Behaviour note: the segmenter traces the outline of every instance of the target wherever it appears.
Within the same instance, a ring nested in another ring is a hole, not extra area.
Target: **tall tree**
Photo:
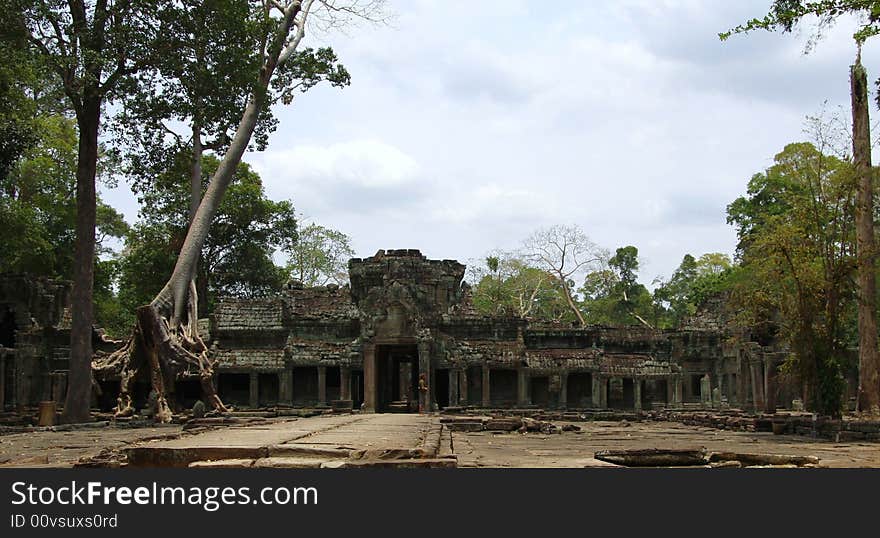
[[[95,365],[100,369],[108,368],[117,370],[122,380],[117,414],[131,414],[131,386],[140,368],[147,367],[151,375],[152,386],[157,396],[157,420],[166,422],[172,419],[164,388],[177,377],[187,373],[198,376],[207,398],[213,407],[220,410],[225,409],[213,386],[213,362],[208,356],[206,347],[198,334],[195,295],[192,280],[196,265],[212,223],[240,161],[250,142],[261,114],[277,93],[287,90],[284,68],[297,51],[305,34],[307,23],[314,15],[318,20],[333,24],[339,21],[339,17],[372,17],[383,8],[379,0],[365,3],[351,2],[345,3],[328,0],[268,0],[263,3],[263,38],[259,40],[261,64],[235,132],[211,180],[187,232],[170,278],[152,301],[137,310],[137,329],[125,347]]]
[[[737,227],[740,242],[738,247],[745,278],[738,279],[733,288],[733,300],[741,321],[763,333],[778,331],[788,341],[793,354],[790,366],[804,384],[808,401],[812,408],[826,414],[839,415],[842,408],[842,371],[848,341],[846,327],[846,304],[853,299],[852,278],[855,256],[855,184],[852,166],[847,162],[823,153],[810,143],[789,144],[775,157],[774,165],[763,173],[755,175],[749,183],[747,196],[739,198],[728,206],[728,220]]]
[[[876,0],[774,0],[769,13],[762,19],[754,19],[718,36],[723,40],[735,33],[746,33],[755,29],[791,31],[807,17],[816,17],[820,29],[835,22],[842,15],[853,14],[860,17],[860,27],[853,36],[858,49],[855,62],[850,69],[853,157],[859,182],[857,194],[857,224],[856,229],[858,253],[857,260],[859,291],[858,303],[859,321],[859,381],[858,410],[880,415],[880,354],[878,350],[876,282],[876,253],[873,217],[873,175],[871,171],[870,140],[868,109],[867,75],[861,61],[861,47],[865,40],[880,33],[880,3]]]
[[[93,305],[96,209],[96,177],[102,109],[106,102],[131,88],[126,83],[151,57],[149,43],[155,34],[154,1],[72,0],[65,2],[58,0],[44,0],[29,2],[21,0],[4,0],[3,12],[21,20],[30,45],[39,53],[43,62],[57,74],[76,117],[78,132],[78,150],[76,180],[76,231],[72,299],[72,319],[68,387],[62,419],[68,422],[88,421],[92,381],[91,377]]]
[[[202,249],[198,283],[199,314],[206,317],[217,295],[245,297],[261,296],[281,288],[288,272],[273,262],[274,253],[289,249],[297,239],[296,220],[292,204],[288,201],[275,202],[266,197],[261,179],[246,163],[240,163]],[[118,261],[119,269],[118,295],[123,308],[121,314],[129,320],[126,329],[130,329],[135,308],[150,301],[163,286],[174,265],[177,252],[185,237],[189,220],[189,153],[181,155],[166,172],[155,179],[153,189],[145,192],[139,220],[127,236],[124,250]],[[205,185],[218,165],[218,159],[206,155],[203,170]]]
[[[572,278],[598,266],[607,257],[607,253],[593,243],[577,225],[556,225],[535,231],[524,243],[523,248],[527,258],[554,276],[562,290],[566,301],[581,326],[586,326],[586,321],[575,300],[572,288]]]

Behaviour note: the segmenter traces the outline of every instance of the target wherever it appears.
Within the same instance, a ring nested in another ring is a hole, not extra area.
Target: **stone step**
[[[190,464],[197,461],[214,461],[236,459],[256,459],[268,456],[267,448],[258,446],[203,446],[181,447],[161,447],[142,446],[129,448],[122,450],[130,467],[186,467]]]
[[[273,445],[268,447],[268,457],[274,457],[331,458],[348,458],[354,450],[350,448],[309,444],[292,444],[285,444]]]
[[[327,462],[321,465],[321,468],[336,469],[361,468],[390,468],[394,469],[405,468],[458,468],[458,463],[457,458],[434,458],[412,459],[370,460],[343,460]]]

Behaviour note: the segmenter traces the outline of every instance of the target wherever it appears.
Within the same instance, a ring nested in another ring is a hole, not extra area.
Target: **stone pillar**
[[[425,412],[429,412],[433,411],[433,399],[431,395],[434,389],[432,375],[430,349],[430,341],[426,339],[420,339],[417,346],[418,352],[418,369],[419,377],[423,376],[428,388],[427,392],[420,390],[418,394],[419,409]]]
[[[602,406],[601,397],[602,385],[604,381],[597,373],[593,373],[591,377],[592,387],[591,393],[592,403],[593,408],[601,408]]]
[[[567,371],[560,374],[560,389],[558,400],[558,407],[564,410],[567,406],[567,383],[568,375]]]
[[[711,379],[707,372],[700,380],[700,398],[701,404],[705,407],[710,407],[712,402]]]
[[[608,408],[608,378],[602,376],[601,380],[600,393],[600,408],[604,409]]]
[[[293,401],[293,376],[292,367],[287,367],[279,373],[279,403],[286,405],[292,405]]]
[[[340,400],[351,400],[351,371],[350,367],[340,367]]]
[[[765,401],[764,412],[771,414],[776,413],[777,373],[777,363],[773,354],[765,354],[764,359],[764,391]]]
[[[375,414],[377,407],[376,358],[375,353],[375,345],[371,343],[363,345],[363,365],[364,369],[363,373],[364,379],[364,411]]]
[[[524,368],[520,368],[517,372],[518,379],[517,380],[517,405],[521,407],[529,405],[528,380],[527,372]]]
[[[484,364],[482,367],[482,407],[490,407],[491,402],[490,383],[490,370],[488,365]]]
[[[449,388],[448,401],[450,406],[459,406],[459,371],[451,367],[448,371],[449,380],[448,383]]]
[[[680,407],[682,403],[683,399],[683,381],[682,376],[683,375],[679,374],[674,377],[673,384],[673,394],[672,405],[676,407]]]
[[[468,386],[468,374],[467,365],[460,370],[459,375],[459,403],[463,405],[468,405],[469,401]]]
[[[750,360],[749,366],[750,366],[752,392],[753,396],[753,402],[755,411],[762,411],[765,406],[764,395],[763,390],[764,382],[762,370],[762,362],[760,358]]]
[[[251,372],[249,378],[249,406],[252,408],[257,408],[259,405],[259,389],[258,374],[255,372]]]
[[[326,388],[326,367],[324,366],[317,367],[318,389],[318,405],[327,405]]]
[[[642,400],[641,379],[636,376],[633,380],[634,409],[636,411],[642,411]]]

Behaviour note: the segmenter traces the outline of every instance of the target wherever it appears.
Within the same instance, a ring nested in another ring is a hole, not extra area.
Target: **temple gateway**
[[[648,409],[691,405],[768,410],[798,397],[797,391],[776,381],[776,368],[787,354],[771,343],[728,338],[730,332],[717,316],[699,316],[679,330],[655,330],[644,327],[577,327],[540,323],[521,318],[478,315],[471,306],[469,286],[463,282],[465,266],[454,260],[429,260],[417,250],[381,250],[372,257],[349,261],[350,286],[306,287],[292,281],[275,297],[257,299],[221,298],[209,320],[202,320],[202,330],[216,361],[216,385],[223,401],[238,407],[283,406],[348,406],[368,412],[415,412],[462,406],[507,407]],[[0,279],[0,396],[6,409],[32,406],[44,399],[64,400],[69,329],[66,282],[6,276]],[[179,406],[190,406],[201,396],[198,380],[181,379],[176,382],[172,398]],[[115,404],[118,382],[103,380],[94,405],[108,410]],[[138,382],[134,405],[144,407],[150,389],[147,378]],[[109,346],[96,337],[96,348]]]

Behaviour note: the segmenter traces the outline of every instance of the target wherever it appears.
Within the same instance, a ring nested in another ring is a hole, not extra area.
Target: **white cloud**
[[[332,45],[352,75],[352,86],[342,90],[320,86],[297,98],[293,107],[276,109],[281,122],[266,153],[245,156],[263,177],[271,197],[293,199],[296,208],[320,222],[351,234],[359,255],[368,256],[380,248],[421,248],[429,257],[476,259],[492,248],[513,248],[538,225],[576,222],[598,243],[610,249],[632,243],[644,257],[643,280],[672,272],[685,253],[733,252],[735,231],[725,223],[724,206],[743,193],[750,175],[765,168],[786,143],[802,139],[802,120],[829,99],[829,107],[848,102],[847,69],[854,53],[846,21],[831,31],[811,55],[803,56],[804,36],[759,32],[720,42],[717,33],[766,12],[767,0],[620,0],[542,3],[522,1],[420,0],[394,3],[399,16],[393,27],[362,26],[344,35],[322,36],[317,45]],[[872,77],[880,74],[877,43],[867,45],[863,58]]]

